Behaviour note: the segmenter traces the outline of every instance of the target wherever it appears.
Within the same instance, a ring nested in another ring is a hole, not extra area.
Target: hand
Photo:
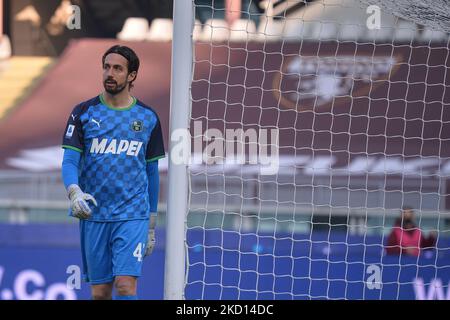
[[[417,250],[413,248],[408,248],[410,247],[406,248],[405,247],[404,252],[406,255],[410,255],[415,256],[417,252]]]
[[[144,257],[149,256],[152,252],[154,248],[156,240],[155,237],[155,229],[153,228],[149,228],[147,243],[145,252]]]
[[[92,195],[85,193],[80,189],[78,185],[73,184],[68,187],[68,196],[71,202],[71,208],[73,216],[80,219],[88,219],[91,215],[92,211],[88,205],[88,201],[91,201],[97,207],[97,203],[95,199]]]

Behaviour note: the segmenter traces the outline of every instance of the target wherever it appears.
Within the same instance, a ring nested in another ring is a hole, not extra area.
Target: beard
[[[115,81],[113,80],[107,80],[103,82],[103,83],[105,91],[110,94],[113,95],[119,94],[121,92],[125,89],[127,83],[126,82],[120,85]]]
[[[414,221],[411,219],[404,219],[403,222],[403,228],[406,230],[414,229],[416,227]]]

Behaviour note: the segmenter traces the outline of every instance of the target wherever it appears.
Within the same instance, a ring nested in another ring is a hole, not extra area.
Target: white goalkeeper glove
[[[150,221],[148,235],[146,248],[145,252],[144,257],[149,256],[152,252],[154,248],[156,240],[155,237],[155,233],[156,217],[155,215],[151,215],[150,217]]]
[[[146,246],[145,255],[143,256],[149,256],[152,252],[154,248],[156,240],[155,237],[155,230],[150,228],[148,234],[147,244]]]
[[[68,196],[71,202],[71,209],[74,217],[81,219],[86,219],[90,217],[92,211],[88,205],[88,201],[91,201],[97,207],[97,203],[95,199],[92,195],[85,193],[80,189],[78,185],[73,184],[68,187],[67,192],[68,190]]]

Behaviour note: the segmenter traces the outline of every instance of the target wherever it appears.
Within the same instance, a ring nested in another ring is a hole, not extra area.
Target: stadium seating
[[[432,41],[430,42],[448,41],[449,37],[450,36],[446,33],[441,31],[432,30],[431,28],[425,28],[420,35],[419,39],[423,42],[427,42]]]
[[[196,19],[194,23],[193,34],[193,40],[196,41],[200,39],[201,39],[202,33],[202,29],[203,27],[200,21],[201,20]]]
[[[280,39],[282,37],[284,28],[284,23],[276,21],[269,19],[262,19],[262,20],[259,24],[257,30],[257,36],[254,38],[261,41],[276,41]]]
[[[228,24],[225,20],[221,19],[208,19],[205,24],[202,31],[201,40],[204,41],[227,41],[229,37],[230,33]]]
[[[408,42],[412,41],[431,42],[448,41],[449,35],[444,32],[426,28],[420,33],[416,24],[400,20],[397,29],[389,25],[377,29],[369,30],[365,25],[357,24],[340,24],[331,22],[321,23],[314,21],[288,20],[278,21],[263,16],[257,28],[253,20],[239,19],[230,27],[224,19],[209,19],[203,26],[199,20],[195,21],[193,36],[194,41],[234,41],[239,42],[252,40],[261,41],[277,41],[281,39],[288,41],[311,40],[330,40],[376,42]],[[145,18],[128,18],[124,24],[122,31],[117,34],[117,39],[129,41],[172,41],[173,20],[165,18],[158,18],[153,20],[150,26]],[[3,49],[0,42],[0,61],[3,56],[8,54],[8,50]]]
[[[363,26],[355,24],[344,24],[346,25],[341,25],[338,32],[337,39],[341,41],[356,41],[362,39],[364,36],[365,31],[367,26]]]
[[[315,40],[319,38],[320,36],[321,25],[319,22],[315,21],[309,21],[307,20],[303,22],[303,27],[302,38],[306,40]]]
[[[394,31],[392,27],[387,27],[381,26],[381,28],[379,29],[367,30],[367,31],[364,37],[364,40],[368,42],[391,42],[392,40],[393,31]]]
[[[416,38],[417,30],[417,25],[414,23],[400,20],[398,23],[393,36],[393,41],[398,42],[408,42],[412,41]]]
[[[338,30],[337,26],[333,23],[323,23],[321,24],[320,35],[320,39],[323,40],[333,40],[336,38]]]
[[[286,20],[285,27],[283,35],[284,39],[288,41],[298,41],[302,39],[306,40],[316,38],[323,40],[335,40],[337,32],[337,25],[334,23],[319,23],[315,21],[305,21]]]
[[[147,34],[149,29],[149,25],[147,19],[141,18],[131,17],[126,20],[122,29],[117,35],[117,39],[128,41],[141,41],[145,40]]]
[[[146,40],[151,41],[168,41],[172,40],[173,24],[173,23],[172,19],[162,18],[158,18],[153,20],[150,26],[150,28],[147,34],[146,35]]]
[[[9,60],[4,72],[0,76],[0,118],[2,118],[8,109],[18,104],[23,97],[37,83],[36,80],[42,76],[47,68],[52,64],[53,59],[48,57],[13,57]]]
[[[244,19],[237,19],[232,25],[230,29],[230,35],[229,37],[230,41],[246,41],[251,39],[255,36],[256,30],[256,26],[254,22],[255,21]]]
[[[12,51],[11,49],[11,45],[9,37],[5,35],[0,35],[0,61],[3,60],[8,59],[11,55]]]

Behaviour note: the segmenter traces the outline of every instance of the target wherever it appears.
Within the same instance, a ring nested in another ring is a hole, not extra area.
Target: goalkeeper
[[[77,105],[69,116],[63,139],[64,154],[62,168],[62,176],[70,201],[70,215],[80,220],[80,234],[84,279],[91,284],[92,299],[112,299],[114,288],[116,299],[137,300],[137,279],[141,274],[143,258],[152,252],[155,242],[154,232],[159,188],[158,160],[165,155],[160,122],[155,111],[129,94],[137,75],[139,67],[139,59],[133,50],[124,46],[114,46],[105,52],[102,59],[104,91],[100,95]]]

